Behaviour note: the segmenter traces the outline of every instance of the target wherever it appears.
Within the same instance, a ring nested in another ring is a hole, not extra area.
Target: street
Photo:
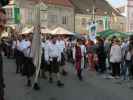
[[[65,87],[63,88],[58,88],[55,83],[51,84],[46,80],[42,79],[41,78],[39,83],[41,87],[41,90],[39,91],[34,91],[33,89],[25,87],[25,78],[15,73],[15,69],[16,65],[15,66],[14,60],[11,60],[4,58],[4,70],[6,87],[5,94],[5,100],[132,100],[133,96],[133,90],[129,87],[133,85],[133,82],[122,82],[119,80],[110,80],[104,79],[102,75],[95,74],[94,72],[90,72],[84,71],[84,80],[83,82],[79,81],[75,75],[74,68],[73,70],[72,65],[68,64],[69,65],[68,69],[69,73],[68,76],[62,78],[65,84]]]

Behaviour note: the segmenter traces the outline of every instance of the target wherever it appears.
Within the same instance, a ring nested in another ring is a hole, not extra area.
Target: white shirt
[[[49,57],[57,57],[59,62],[61,59],[61,54],[59,50],[59,46],[56,44],[51,43],[51,45],[49,45],[48,50]]]
[[[12,49],[15,49],[16,45],[17,45],[17,41],[14,40],[12,43]]]
[[[61,53],[64,52],[65,46],[65,42],[62,40],[58,41],[57,40],[57,45],[58,45]]]
[[[27,51],[28,47],[32,46],[31,45],[31,42],[28,40],[22,40],[19,45],[19,50],[21,51],[26,55],[27,55]]]
[[[86,49],[84,45],[80,45],[82,55],[84,58],[86,51]]]
[[[21,40],[19,43],[18,50],[23,51],[25,43],[25,40]]]
[[[43,41],[41,44],[42,49],[43,47],[44,53],[44,57],[45,61],[48,61],[49,59],[49,42],[48,41],[44,43]]]
[[[122,56],[121,47],[119,45],[115,45],[111,47],[110,56],[110,62],[114,63],[118,63],[121,62],[122,58]]]

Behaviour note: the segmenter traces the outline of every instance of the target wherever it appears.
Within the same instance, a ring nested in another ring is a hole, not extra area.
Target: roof
[[[121,6],[123,7],[116,8],[120,13],[124,13],[125,11],[125,6]]]
[[[120,16],[120,13],[116,10],[105,0],[28,0],[36,4],[37,3],[39,3],[41,1],[48,4],[59,5],[65,6],[68,7],[74,7],[76,13],[85,14],[92,14],[92,11],[93,5],[95,4],[96,9],[96,13],[94,14],[104,16],[104,15],[108,15],[112,16],[112,14],[115,15],[113,14]],[[91,12],[88,12],[87,9],[90,11],[91,11]]]
[[[99,15],[112,15],[112,13],[115,13],[115,15],[120,15],[106,0],[68,0],[71,1],[71,2],[74,6],[77,13],[90,14],[92,14],[92,9],[94,4],[96,8],[96,13],[94,14]],[[90,11],[89,13],[87,10],[87,9]]]
[[[73,6],[69,0],[30,0],[28,1],[33,1],[37,3],[41,1],[48,4],[59,5],[65,6],[68,7],[73,7]]]

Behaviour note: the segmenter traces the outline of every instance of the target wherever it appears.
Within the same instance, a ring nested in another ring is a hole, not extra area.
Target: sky
[[[126,0],[107,0],[112,6],[117,7],[124,5],[126,2]]]

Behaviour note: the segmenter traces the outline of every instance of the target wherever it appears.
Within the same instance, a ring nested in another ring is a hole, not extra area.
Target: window
[[[81,26],[86,27],[87,23],[87,22],[86,18],[82,18],[81,21]]]
[[[133,30],[133,23],[131,23],[130,26],[130,30]]]
[[[49,18],[49,22],[52,23],[57,23],[57,16],[55,15],[50,15]]]
[[[67,24],[68,18],[67,16],[63,16],[62,20],[62,24]]]

